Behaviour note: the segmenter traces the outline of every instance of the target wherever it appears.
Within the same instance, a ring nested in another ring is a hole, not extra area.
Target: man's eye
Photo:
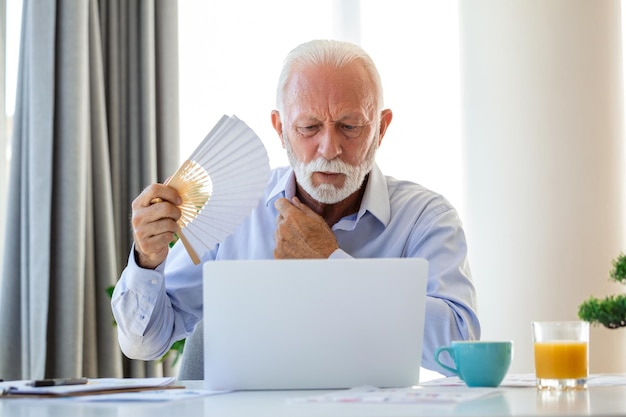
[[[362,126],[349,125],[345,124],[341,126],[341,128],[344,132],[345,135],[349,137],[357,137],[361,134],[362,130]]]
[[[319,129],[320,128],[316,125],[312,125],[308,126],[301,126],[297,128],[298,132],[303,135],[308,136],[309,136],[316,133]]]

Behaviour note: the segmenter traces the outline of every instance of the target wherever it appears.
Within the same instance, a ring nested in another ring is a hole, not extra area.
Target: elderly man
[[[320,40],[301,44],[287,55],[277,89],[277,109],[271,112],[271,121],[287,153],[291,166],[274,170],[261,203],[234,233],[202,257],[202,261],[236,259],[421,257],[429,261],[424,340],[422,363],[424,367],[437,370],[433,357],[436,348],[456,340],[480,338],[480,327],[476,312],[475,292],[471,279],[464,232],[456,211],[443,197],[417,184],[384,176],[375,163],[375,154],[392,119],[392,111],[384,108],[380,77],[370,57],[358,46],[343,42]],[[122,350],[130,358],[150,360],[164,355],[174,342],[191,335],[202,318],[202,267],[192,263],[182,245],[167,247],[177,229],[180,198],[175,190],[161,184],[152,184],[133,201],[134,247],[113,295],[112,304]]]

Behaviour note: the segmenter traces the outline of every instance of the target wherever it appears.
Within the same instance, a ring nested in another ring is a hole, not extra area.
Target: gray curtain
[[[24,0],[19,75],[12,149],[3,268],[0,296],[0,375],[6,379],[77,376],[98,377],[168,375],[167,365],[125,360],[118,347],[107,288],[114,285],[126,261],[132,240],[129,224],[130,202],[146,185],[169,176],[178,166],[178,87],[177,2],[170,0]]]
[[[8,173],[8,168],[6,163],[8,150],[7,141],[6,95],[6,50],[7,28],[7,9],[6,0],[0,0],[0,239],[4,234],[4,229],[6,214],[6,189]],[[3,261],[3,256],[2,245],[0,242],[0,268],[2,267]],[[0,283],[3,278],[0,274]]]

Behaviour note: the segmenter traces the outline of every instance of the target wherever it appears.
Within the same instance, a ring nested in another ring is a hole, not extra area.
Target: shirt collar
[[[386,179],[379,168],[377,164],[375,164],[370,173],[361,205],[358,215],[358,219],[367,212],[369,212],[377,218],[383,225],[387,226],[390,220],[391,214],[390,201],[389,192]]]
[[[362,202],[356,219],[359,219],[368,212],[375,216],[380,222],[387,226],[390,220],[390,204],[389,193],[386,180],[379,168],[375,163],[369,175]],[[280,197],[284,197],[290,199],[295,196],[296,186],[295,174],[292,168],[287,168],[277,181],[268,196],[266,203],[267,206],[273,205],[274,201]]]
[[[295,196],[296,186],[295,174],[292,168],[290,167],[283,170],[279,177],[276,181],[266,200],[266,206],[273,205],[274,201],[281,197],[286,198],[290,200]]]

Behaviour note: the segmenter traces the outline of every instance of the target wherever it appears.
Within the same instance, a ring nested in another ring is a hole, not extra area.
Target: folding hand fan
[[[212,248],[233,232],[245,219],[258,204],[267,184],[270,172],[269,161],[264,145],[253,131],[245,123],[234,116],[230,117],[225,115],[218,122],[192,154],[166,183],[177,190],[183,201],[180,207],[182,214],[178,221],[179,229],[177,234],[195,264],[200,263],[199,255]]]

